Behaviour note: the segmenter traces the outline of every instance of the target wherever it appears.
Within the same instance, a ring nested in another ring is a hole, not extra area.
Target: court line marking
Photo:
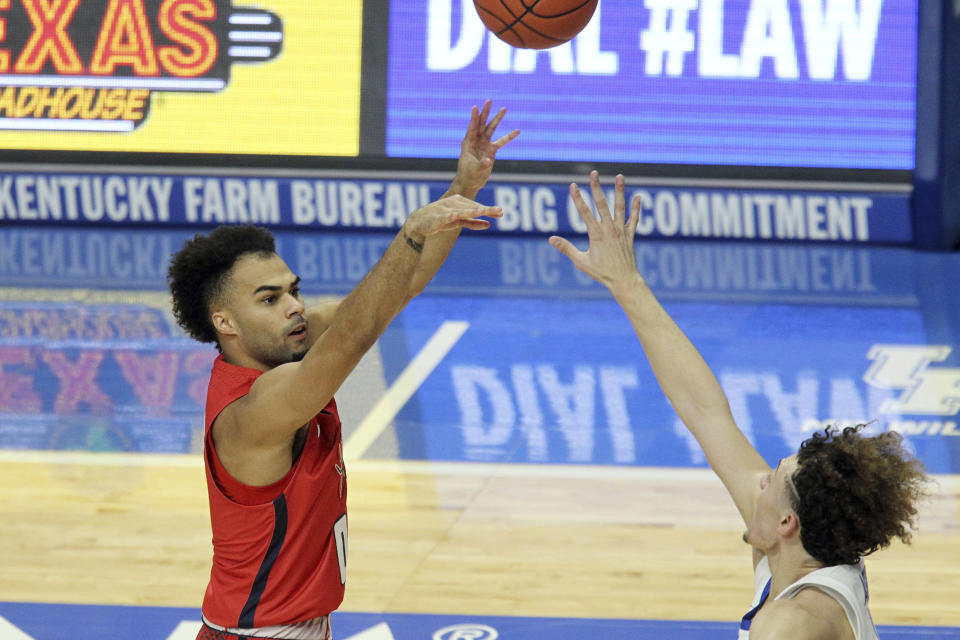
[[[0,616],[0,640],[34,640],[32,637],[24,632],[4,618],[5,617]]]
[[[183,620],[178,625],[169,636],[167,636],[166,640],[195,640],[201,628],[202,623],[198,621],[193,621]]]
[[[397,414],[462,336],[469,327],[469,323],[464,321],[446,321],[438,329],[379,400],[360,424],[351,434],[344,444],[343,450],[344,460],[357,461],[375,441],[392,421]]]

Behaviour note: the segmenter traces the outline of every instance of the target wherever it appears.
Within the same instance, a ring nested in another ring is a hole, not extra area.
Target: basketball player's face
[[[781,460],[776,468],[758,478],[759,490],[753,516],[743,537],[746,542],[765,552],[769,552],[776,547],[783,533],[782,525],[785,515],[793,512],[790,502],[790,477],[797,468],[796,455]]]
[[[299,288],[300,278],[293,274],[282,259],[276,255],[269,256],[247,255],[240,259],[234,266],[228,286],[226,311],[230,316],[235,333],[230,348],[239,350],[245,362],[251,360],[260,368],[267,369],[301,359],[310,347],[307,341],[307,322],[304,316],[304,307]]]

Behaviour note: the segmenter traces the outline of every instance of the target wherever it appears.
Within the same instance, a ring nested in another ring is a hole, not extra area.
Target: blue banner
[[[391,1],[390,6],[386,147],[391,157],[450,157],[458,147],[470,106],[489,98],[510,110],[506,126],[522,130],[522,143],[506,149],[504,157],[524,160],[846,168],[910,170],[914,167],[917,54],[917,0],[817,1],[769,0],[602,0],[588,26],[572,41],[548,50],[514,49],[485,29],[470,0]]]
[[[0,221],[33,224],[174,227],[250,223],[281,229],[313,229],[376,230],[399,228],[410,212],[440,197],[449,184],[433,180],[344,179],[281,177],[249,177],[108,173],[0,173]],[[908,244],[913,240],[908,193],[789,188],[711,188],[641,184],[633,179],[626,190],[628,198],[639,197],[641,204],[638,237]],[[494,234],[585,234],[585,227],[569,196],[567,185],[541,182],[492,182],[479,192],[477,201],[502,207],[505,215],[494,223]]]

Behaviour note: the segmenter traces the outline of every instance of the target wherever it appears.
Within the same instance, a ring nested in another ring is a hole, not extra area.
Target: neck
[[[767,555],[772,575],[771,596],[775,597],[789,586],[815,570],[821,569],[824,565],[813,558],[798,543],[782,545],[774,552]]]
[[[229,348],[228,345],[222,345],[222,352],[225,360],[228,364],[255,369],[261,371],[266,371],[270,368],[264,365],[240,350]]]

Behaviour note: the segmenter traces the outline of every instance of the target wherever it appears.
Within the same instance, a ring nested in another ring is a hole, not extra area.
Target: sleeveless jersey
[[[783,590],[775,599],[790,599],[805,588],[815,588],[832,597],[842,606],[853,632],[855,640],[878,640],[878,636],[868,608],[869,595],[865,567],[862,558],[858,563],[851,565],[839,565],[827,567],[813,571]],[[769,595],[772,576],[768,559],[765,555],[755,568],[755,595],[750,610],[742,619],[737,640],[748,640],[750,628],[753,618]]]
[[[205,464],[213,537],[213,565],[202,608],[204,619],[224,627],[241,629],[293,624],[327,615],[339,606],[344,596],[347,531],[346,500],[347,488],[342,453],[341,427],[334,399],[309,422],[302,451],[285,477],[268,487],[248,487],[230,476],[219,460],[213,442],[211,424],[228,404],[247,394],[261,371],[228,364],[221,354],[214,363],[207,395],[204,447]]]

